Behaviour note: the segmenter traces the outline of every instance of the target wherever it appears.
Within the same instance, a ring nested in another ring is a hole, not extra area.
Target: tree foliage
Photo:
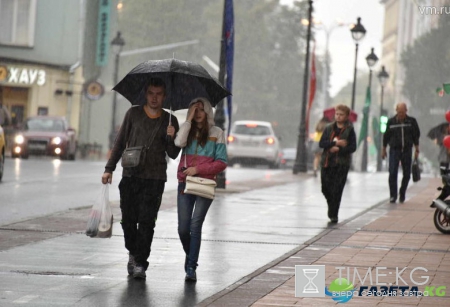
[[[422,132],[422,136],[426,136],[429,129],[438,124],[445,121],[445,110],[449,107],[448,102],[448,96],[440,97],[436,94],[436,89],[444,83],[450,82],[450,40],[448,40],[448,34],[450,30],[450,18],[440,18],[439,27],[432,30],[418,39],[402,53],[401,62],[405,70],[405,81],[402,90],[404,94],[410,101],[414,109],[414,114],[417,118]],[[435,151],[433,146],[421,146],[431,159],[435,159]],[[428,142],[430,140],[422,140]]]
[[[242,119],[264,120],[272,122],[286,145],[295,146],[299,123],[302,92],[306,29],[301,25],[300,20],[307,17],[307,1],[297,2],[291,7],[280,5],[278,0],[248,0],[234,2],[235,26],[235,47],[233,89],[233,102],[236,112],[233,116],[233,120]],[[136,0],[126,0],[118,17],[120,30],[127,43],[124,50],[130,50],[196,39],[200,40],[199,44],[181,48],[128,57],[121,61],[121,74],[123,75],[138,63],[151,59],[171,58],[174,51],[176,58],[200,63],[214,76],[218,75],[201,59],[205,55],[219,64],[223,12],[224,0],[181,0],[177,1],[153,0],[147,4]],[[322,66],[317,62],[317,68]]]

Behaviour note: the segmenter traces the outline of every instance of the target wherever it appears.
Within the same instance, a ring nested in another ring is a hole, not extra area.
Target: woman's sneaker
[[[193,281],[193,282],[197,281],[195,269],[192,267],[188,267],[186,271],[185,281]]]
[[[134,271],[134,269],[136,265],[135,259],[133,255],[129,254],[129,260],[127,264],[127,268],[128,272],[129,275],[133,275]]]

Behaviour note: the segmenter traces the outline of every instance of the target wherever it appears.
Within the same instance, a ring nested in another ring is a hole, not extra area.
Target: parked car
[[[67,122],[64,117],[52,116],[37,116],[27,118],[19,132],[15,135],[12,150],[12,157],[20,157],[26,159],[30,155],[40,155],[57,156],[63,159],[74,160],[75,158],[77,143],[75,135],[75,130],[69,127]]]
[[[280,143],[273,130],[271,123],[262,121],[235,121],[231,129],[231,132],[228,138],[227,155],[228,153],[228,163],[231,167],[234,163],[255,164],[266,164],[271,168],[278,168],[280,161]]]
[[[2,127],[0,125],[0,182],[2,179],[4,170],[6,143],[4,132]]]
[[[297,155],[297,148],[291,147],[293,148],[283,148],[281,152],[281,156],[280,167],[286,169],[292,169],[295,163],[295,162]],[[312,140],[309,140],[306,146],[307,154],[307,170],[312,170],[313,168],[314,153],[312,151]]]
[[[282,168],[287,169],[289,168],[292,169],[294,165],[296,158],[297,149],[295,148],[285,148],[283,149],[282,149],[280,165]]]

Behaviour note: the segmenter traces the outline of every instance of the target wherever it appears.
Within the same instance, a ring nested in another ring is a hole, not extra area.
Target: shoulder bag
[[[161,126],[163,120],[164,112],[163,112],[158,122],[149,139],[148,145],[144,146],[127,147],[124,151],[121,158],[121,164],[123,168],[134,168],[138,166],[145,161],[146,153],[149,149],[157,133]]]
[[[199,196],[210,199],[214,199],[215,195],[215,190],[216,184],[215,180],[194,176],[186,176],[186,184],[184,192],[186,194],[190,194]],[[186,152],[185,154],[184,163],[184,167],[187,168],[186,159]],[[197,155],[197,151],[198,145],[197,146],[195,156]]]

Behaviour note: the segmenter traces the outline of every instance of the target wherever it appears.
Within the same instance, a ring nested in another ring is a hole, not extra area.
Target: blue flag
[[[225,88],[230,92],[232,92],[233,67],[234,51],[234,19],[233,0],[225,0],[225,26],[223,34],[226,42],[225,46],[226,64],[226,83]],[[227,120],[227,125],[226,127],[228,136],[230,132],[231,123],[232,119],[232,97],[231,95],[227,97],[227,105],[224,109]]]

